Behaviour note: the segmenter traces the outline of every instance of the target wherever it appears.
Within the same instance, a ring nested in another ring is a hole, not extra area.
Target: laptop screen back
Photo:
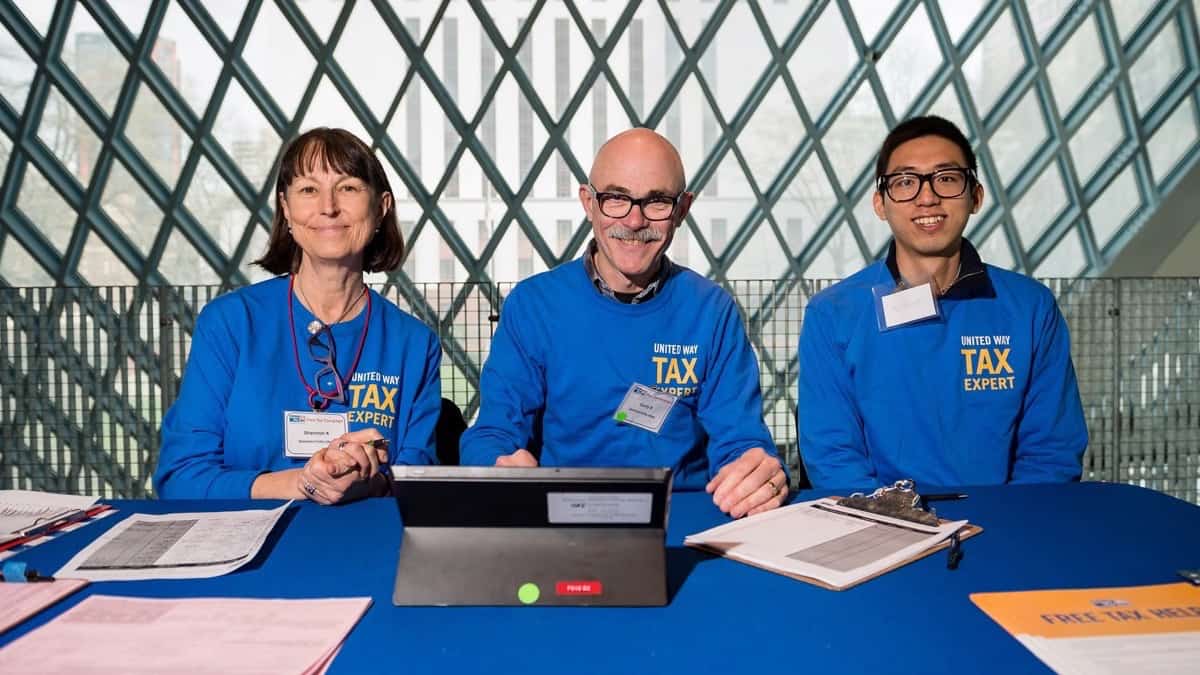
[[[667,469],[444,467],[393,467],[393,490],[405,528],[400,552],[393,601],[403,605],[661,605],[666,603],[664,539],[669,506],[671,472]]]

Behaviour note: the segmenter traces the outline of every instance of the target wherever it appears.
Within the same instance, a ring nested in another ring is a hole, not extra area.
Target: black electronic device
[[[665,537],[671,486],[671,470],[664,468],[544,468],[395,466],[392,486],[404,526],[393,596],[395,605],[590,605],[619,606],[666,605]]]

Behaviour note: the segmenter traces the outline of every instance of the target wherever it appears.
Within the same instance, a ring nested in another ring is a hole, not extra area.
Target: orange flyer
[[[1151,586],[970,594],[970,599],[994,620],[1012,634],[1032,635],[1046,638],[1144,634],[1174,632],[1200,632],[1200,587],[1183,582]]]
[[[1036,591],[977,593],[969,595],[975,604],[1049,666],[1062,673],[1119,672],[1192,672],[1200,662],[1200,587],[1183,582],[1148,586]]]

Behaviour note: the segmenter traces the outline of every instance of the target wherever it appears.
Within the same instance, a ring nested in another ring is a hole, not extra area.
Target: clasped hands
[[[296,488],[301,496],[321,504],[335,504],[385,493],[388,487],[387,477],[379,472],[380,467],[388,465],[388,451],[385,445],[378,448],[370,442],[384,438],[377,429],[369,428],[344,434],[313,454],[298,474]]]

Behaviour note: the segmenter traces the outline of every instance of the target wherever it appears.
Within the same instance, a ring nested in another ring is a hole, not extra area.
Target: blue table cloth
[[[671,604],[660,608],[397,608],[390,601],[402,529],[396,506],[391,499],[374,499],[339,507],[302,504],[288,511],[256,560],[236,573],[214,579],[96,583],[0,636],[0,647],[41,625],[90,594],[154,597],[234,597],[287,598],[371,596],[375,603],[352,632],[332,668],[332,673],[387,672],[665,673],[918,672],[935,673],[1045,671],[1041,663],[968,600],[971,592],[1154,584],[1177,581],[1176,569],[1200,567],[1200,507],[1145,489],[1119,484],[1082,484],[963,488],[969,499],[937,504],[941,516],[970,519],[985,531],[964,543],[965,556],[958,570],[947,570],[945,554],[932,555],[847,591],[831,591],[682,547],[682,537],[727,521],[704,494],[680,493],[673,495],[667,541]],[[119,513],[22,553],[18,558],[44,573],[52,573],[82,547],[129,514],[263,508],[279,502],[116,501]],[[796,499],[813,499],[826,493],[805,492]]]

